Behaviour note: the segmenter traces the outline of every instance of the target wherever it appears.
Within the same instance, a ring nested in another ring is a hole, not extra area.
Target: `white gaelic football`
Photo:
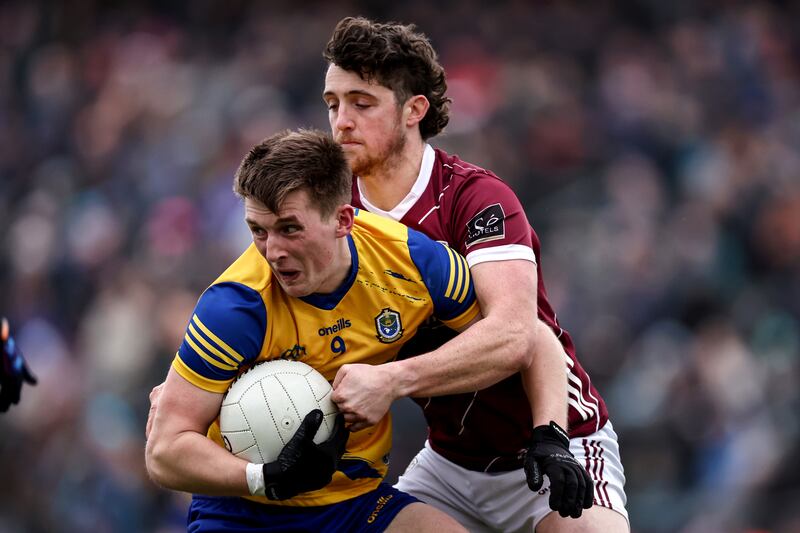
[[[307,414],[314,409],[320,409],[325,417],[313,441],[318,444],[328,439],[334,426],[338,409],[331,399],[332,388],[326,379],[312,367],[299,361],[272,360],[257,364],[234,381],[223,399],[220,415],[220,429],[226,448],[235,455],[256,464],[272,462],[276,459],[284,446],[292,437]]]

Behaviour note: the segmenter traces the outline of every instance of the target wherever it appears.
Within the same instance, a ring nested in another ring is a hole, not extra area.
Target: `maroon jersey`
[[[389,213],[377,208],[362,196],[358,179],[353,184],[353,205],[392,218],[451,246],[466,257],[470,266],[487,261],[523,259],[540,264],[540,241],[528,222],[521,204],[511,189],[493,173],[427,145],[418,179],[407,197]],[[490,387],[473,393],[415,399],[423,408],[429,428],[429,440],[433,449],[451,461],[471,470],[504,471],[521,467],[523,456],[531,437],[533,419],[519,373]],[[564,347],[566,368],[568,375],[569,431],[571,438],[587,436],[604,426],[608,418],[606,405],[576,358],[574,346],[568,333],[559,326],[555,312],[549,304],[540,266],[538,270],[538,317],[550,326]],[[403,355],[412,355],[433,349],[454,334],[448,328],[434,326],[425,331],[421,330]]]

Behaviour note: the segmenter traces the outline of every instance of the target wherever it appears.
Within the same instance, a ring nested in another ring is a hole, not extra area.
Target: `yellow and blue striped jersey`
[[[427,319],[435,317],[454,329],[464,326],[477,316],[479,312],[466,260],[449,248],[397,222],[357,209],[354,226],[348,238],[352,261],[351,271],[344,283],[334,293],[295,298],[287,296],[273,277],[267,262],[252,245],[201,295],[172,366],[180,375],[201,389],[223,393],[243,370],[260,361],[279,358],[300,360],[315,368],[331,382],[340,366],[347,363],[381,364],[394,359],[401,347]],[[254,496],[249,499],[273,505],[314,506],[336,503],[365,493],[375,488],[386,474],[391,440],[391,417],[387,414],[376,426],[351,434],[342,464],[327,487],[279,503]],[[217,420],[209,429],[208,436],[222,446]]]

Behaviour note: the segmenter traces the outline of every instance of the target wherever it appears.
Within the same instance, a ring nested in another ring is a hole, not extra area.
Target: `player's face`
[[[327,293],[335,291],[348,275],[350,267],[350,256],[347,241],[342,238],[348,234],[352,223],[353,209],[350,205],[340,206],[330,217],[324,218],[316,207],[311,204],[308,194],[304,189],[288,194],[278,214],[270,211],[260,202],[251,198],[245,198],[245,220],[251,231],[256,248],[268,262],[275,278],[287,294],[296,298],[316,293]]]
[[[341,144],[347,157],[351,168],[356,176],[368,176],[390,166],[401,155],[406,142],[406,132],[403,126],[403,111],[391,90],[375,81],[365,81],[357,73],[345,70],[335,65],[330,65],[327,71],[323,98],[328,108],[329,123],[335,140]]]

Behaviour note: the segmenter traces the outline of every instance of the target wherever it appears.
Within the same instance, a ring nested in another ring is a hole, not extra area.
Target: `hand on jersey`
[[[524,468],[529,488],[533,491],[541,490],[543,482],[543,475],[547,475],[550,481],[550,491],[549,504],[551,509],[559,512],[560,516],[576,518],[580,517],[583,509],[592,507],[594,492],[594,484],[586,471],[578,462],[569,450],[569,439],[565,431],[554,422],[546,426],[538,426],[534,428],[531,444],[526,453]]]
[[[316,408],[307,415],[293,436],[284,447],[276,460],[263,466],[265,486],[265,495],[272,500],[282,500],[291,498],[300,493],[321,489],[330,482],[334,473],[337,469],[339,460],[344,453],[349,435],[341,415],[337,416],[334,430],[328,440],[320,444],[314,444],[313,439],[323,421],[323,412]]]
[[[396,381],[389,370],[388,365],[345,364],[338,371],[333,382],[333,392],[331,398],[343,414],[345,422],[350,431],[358,431],[377,424],[387,413],[392,403],[397,397],[395,389]]]
[[[3,317],[0,329],[0,340],[2,340],[2,351],[0,365],[0,413],[8,410],[11,404],[16,404],[20,401],[21,389],[24,382],[35,385],[37,381],[29,369],[22,354],[10,333],[8,321]]]

